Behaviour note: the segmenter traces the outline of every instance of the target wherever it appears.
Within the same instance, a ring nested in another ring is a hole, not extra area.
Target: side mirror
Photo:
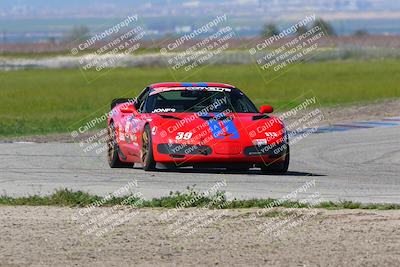
[[[268,105],[264,105],[260,107],[259,111],[264,114],[265,113],[272,113],[273,111],[273,107]]]
[[[126,105],[122,105],[120,108],[120,112],[127,114],[125,113],[136,114],[137,112],[137,111],[133,104],[130,104],[126,103]]]

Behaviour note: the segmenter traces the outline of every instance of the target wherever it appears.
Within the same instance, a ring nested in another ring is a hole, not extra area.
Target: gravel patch
[[[293,211],[281,210],[268,216],[251,217],[256,214],[257,209],[223,210],[206,210],[186,209],[179,211],[166,219],[162,217],[166,210],[160,209],[135,209],[124,207],[113,211],[109,208],[97,208],[91,213],[97,215],[107,211],[125,215],[136,212],[132,218],[100,237],[93,234],[85,235],[80,227],[80,219],[73,218],[78,212],[77,208],[9,206],[1,206],[0,211],[0,265],[5,266],[190,266],[208,266],[212,265],[235,266],[398,266],[400,259],[400,211],[352,210],[341,210],[337,211],[317,210],[314,216],[307,217],[310,211],[305,210],[298,213],[306,220],[278,236],[260,233],[260,226],[270,223],[275,225],[290,217]],[[199,228],[188,237],[183,234],[173,235],[174,222],[187,218],[193,213],[207,216],[211,223]]]

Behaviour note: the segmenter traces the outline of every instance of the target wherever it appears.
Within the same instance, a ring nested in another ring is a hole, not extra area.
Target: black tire
[[[142,135],[142,151],[141,156],[143,165],[143,169],[146,171],[151,171],[156,170],[156,163],[153,156],[153,150],[150,126],[147,124]]]
[[[284,161],[282,162],[271,163],[271,164],[264,166],[261,167],[261,169],[263,173],[282,174],[286,173],[288,170],[290,159],[290,152],[289,143],[287,143],[287,148]]]
[[[108,148],[107,153],[108,162],[110,167],[113,168],[120,168],[133,167],[135,163],[129,163],[123,162],[121,161],[119,155],[123,152],[120,152],[119,147],[116,140],[115,129],[114,124],[115,123],[111,122],[108,128],[108,132],[107,145]]]

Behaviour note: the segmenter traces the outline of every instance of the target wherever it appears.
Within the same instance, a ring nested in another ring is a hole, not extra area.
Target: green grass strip
[[[188,188],[187,192],[183,193],[179,192],[171,192],[169,196],[140,201],[140,207],[165,208],[175,208],[180,207],[184,208],[197,207],[232,209],[245,208],[264,208],[269,206],[276,200],[271,198],[263,199],[258,199],[242,200],[234,199],[228,201],[224,192],[217,192],[213,197],[205,196],[191,188]],[[35,195],[24,197],[11,197],[4,195],[0,197],[0,205],[17,206],[21,205],[32,206],[57,206],[82,207],[96,204],[101,202],[103,206],[125,205],[128,206],[138,203],[139,198],[127,195],[122,197],[113,197],[105,201],[100,196],[94,195],[81,191],[74,191],[67,189],[58,189],[53,194],[43,196]],[[389,210],[400,209],[400,204],[365,204],[349,201],[339,201],[337,202],[327,201],[311,207],[315,208],[332,209],[362,209]],[[294,201],[285,201],[274,207],[295,208],[305,208],[309,205]]]

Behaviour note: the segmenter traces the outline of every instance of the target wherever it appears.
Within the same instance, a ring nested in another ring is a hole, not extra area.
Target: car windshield
[[[204,89],[202,90],[171,90],[150,94],[146,102],[144,110],[145,113],[174,112],[201,112],[205,113],[214,112],[224,112],[247,113],[256,113],[258,112],[256,108],[249,98],[248,98],[240,91],[236,89],[232,89],[216,88],[221,90],[220,91]]]

